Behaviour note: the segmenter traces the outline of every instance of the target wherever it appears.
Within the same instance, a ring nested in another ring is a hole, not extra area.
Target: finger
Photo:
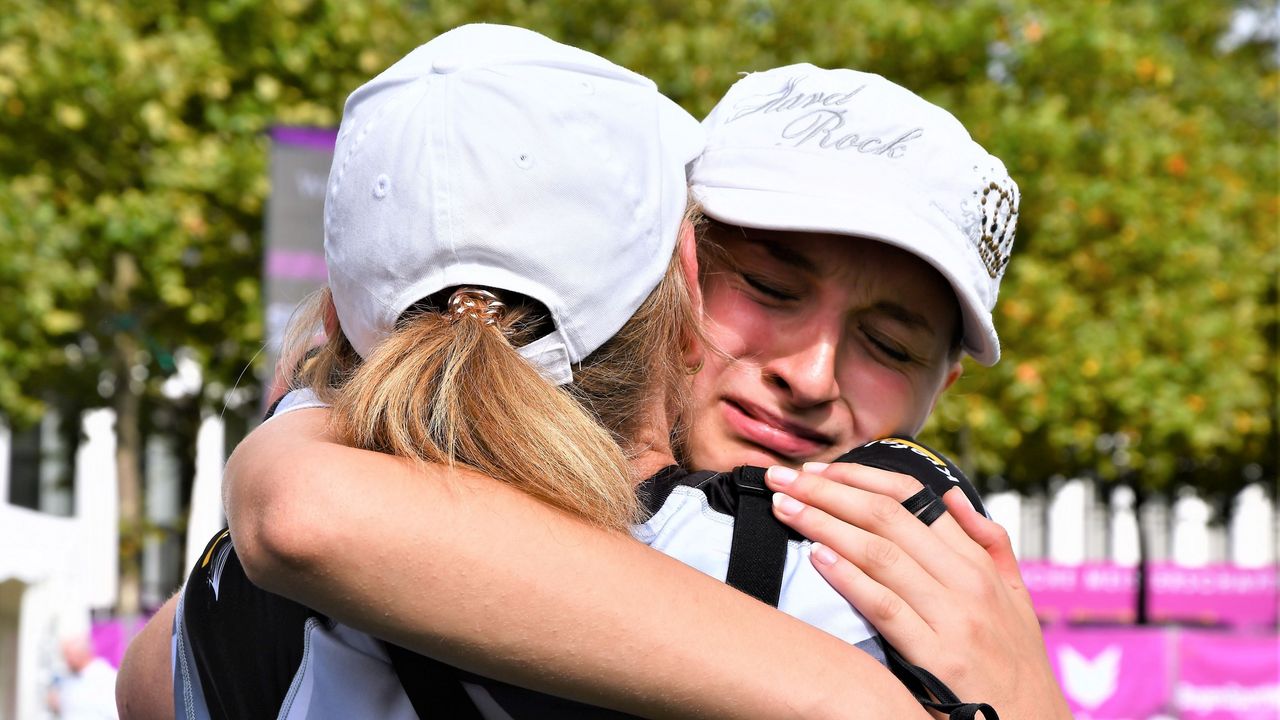
[[[933,532],[899,502],[919,491],[922,485],[911,476],[847,464],[842,467],[832,466],[821,475],[790,470],[780,467],[770,468],[766,473],[766,484],[775,491],[785,492],[807,505],[818,509],[844,523],[853,525],[893,543],[912,557],[933,576],[938,578],[955,577],[957,564],[964,565],[963,561],[949,545],[961,539],[973,547],[973,542],[957,527],[941,533]],[[848,550],[832,541],[823,540],[851,561],[856,559]],[[985,552],[974,546],[974,552],[985,558]],[[934,524],[944,522],[945,515]],[[796,527],[803,535],[806,530]]]
[[[961,525],[956,512],[963,512],[968,517],[976,517],[982,520],[987,520],[984,516],[975,510],[970,500],[958,486],[944,493],[941,498],[948,511],[935,525],[935,531],[944,536],[949,546],[976,565],[983,568],[994,576],[1000,574],[999,570],[994,564],[994,557]]]
[[[986,552],[1000,577],[1009,588],[1020,594],[1028,593],[1021,577],[1020,570],[1007,531],[997,523],[987,518],[975,510],[962,493],[947,492],[943,497],[954,520],[973,542]]]
[[[927,527],[894,500],[908,497],[920,489],[921,483],[911,476],[853,464],[834,464],[824,469],[821,478],[835,481],[828,485],[811,479],[812,474],[798,473],[788,491],[804,502],[895,543],[917,561],[934,578],[953,593],[969,597],[987,597],[994,586],[1006,586],[1009,582],[998,572],[986,551],[969,537],[947,513],[936,519],[932,527]],[[929,586],[917,587],[891,585],[892,589],[913,603],[931,590]],[[941,621],[947,611],[930,607],[929,621]],[[836,551],[857,562],[855,557],[835,546]],[[776,485],[778,473],[772,471]],[[878,492],[862,490],[864,486]]]
[[[821,475],[844,485],[885,495],[903,502],[922,487],[920,481],[908,475],[850,463],[834,463],[823,468]],[[990,562],[987,554],[970,540],[968,535],[950,518],[943,514],[930,527],[948,548],[962,555],[972,562],[983,564]],[[901,531],[915,533],[917,528],[907,523]],[[868,529],[878,533],[882,529],[868,527]],[[820,507],[821,503],[804,500]],[[806,468],[820,464],[811,462]],[[952,490],[943,495],[955,495]]]
[[[948,611],[948,601],[951,591],[937,580],[916,558],[934,558],[928,554],[914,555],[906,552],[894,542],[837,518],[818,508],[807,505],[783,493],[774,493],[774,514],[783,522],[807,538],[824,544],[855,565],[864,573],[902,598],[927,621],[939,620]],[[861,493],[872,499],[886,503],[892,502],[885,498],[850,488],[841,488],[850,493]],[[928,540],[938,543],[926,530],[923,534]]]
[[[890,643],[898,647],[929,647],[937,644],[937,634],[901,597],[869,576],[830,548],[820,543],[810,545],[810,559],[815,568],[831,586],[856,608]]]
[[[813,474],[817,474],[842,484],[890,496],[899,501],[905,500],[920,489],[923,485],[920,481],[909,475],[853,463],[837,463],[829,464],[812,462],[804,464],[803,471]]]

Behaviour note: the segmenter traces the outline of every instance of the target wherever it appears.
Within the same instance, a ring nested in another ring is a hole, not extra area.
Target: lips
[[[832,443],[832,438],[807,426],[783,418],[757,405],[740,400],[724,399],[721,404],[722,414],[729,426],[743,439],[775,455],[794,460],[803,460],[812,458]]]

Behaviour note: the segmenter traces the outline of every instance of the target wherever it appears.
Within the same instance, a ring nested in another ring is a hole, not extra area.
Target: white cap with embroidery
[[[650,80],[595,55],[523,29],[496,25],[469,25],[452,30],[418,48],[351,94],[346,103],[327,187],[324,223],[330,285],[341,326],[356,351],[366,357],[411,305],[445,288],[478,285],[516,292],[541,302],[550,312],[555,329],[518,351],[557,385],[572,381],[572,367],[614,335],[660,282],[671,259],[687,200],[686,167],[703,149],[704,133],[697,121],[663,95]]]
[[[985,365],[995,364],[1001,351],[991,315],[1014,240],[1020,192],[1000,160],[983,150],[952,114],[880,76],[846,69],[826,70],[806,63],[746,75],[735,83],[706,119],[707,147],[690,174],[692,191],[708,216],[730,224],[759,229],[818,232],[865,237],[900,247],[926,260],[951,283],[959,302],[964,325],[964,349]]]

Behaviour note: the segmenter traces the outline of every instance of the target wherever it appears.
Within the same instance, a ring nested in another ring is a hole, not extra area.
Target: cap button
[[[432,68],[433,72],[441,74],[447,74],[452,73],[458,70],[460,65],[458,61],[448,58],[438,58],[432,61]]]

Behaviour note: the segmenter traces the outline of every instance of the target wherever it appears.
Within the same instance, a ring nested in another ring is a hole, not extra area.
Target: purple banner
[[[280,144],[308,148],[331,153],[334,149],[337,136],[337,130],[330,128],[298,127],[288,126],[278,126],[271,129],[270,134],[273,141]]]
[[[1184,630],[1178,642],[1179,677],[1174,693],[1178,717],[1182,720],[1280,720],[1280,638],[1273,636],[1227,635],[1212,632]]]
[[[1152,619],[1243,626],[1275,626],[1280,598],[1277,594],[1276,567],[1242,568],[1222,565],[1199,568],[1187,568],[1165,563],[1153,565],[1150,585],[1149,610]]]
[[[1188,568],[1166,563],[1152,563],[1148,586],[1148,609],[1151,620],[1247,627],[1275,627],[1280,606],[1276,567],[1248,568],[1221,565],[1198,568]],[[1046,622],[1132,622],[1137,614],[1137,569],[1108,563],[1092,563],[1076,566],[1056,565],[1044,562],[1023,562],[1020,567],[1039,616]]]
[[[91,625],[90,640],[95,655],[106,660],[114,667],[118,668],[129,643],[145,625],[147,621],[146,617],[131,620],[117,619],[95,622]]]
[[[1049,657],[1076,720],[1144,720],[1155,715],[1164,708],[1170,695],[1169,678],[1166,670],[1170,665],[1169,645],[1162,629],[1127,628],[1100,630],[1047,630],[1045,636]]]
[[[267,252],[266,261],[266,276],[271,279],[287,279],[311,281],[325,283],[328,279],[326,263],[322,252],[298,250],[272,249]]]

